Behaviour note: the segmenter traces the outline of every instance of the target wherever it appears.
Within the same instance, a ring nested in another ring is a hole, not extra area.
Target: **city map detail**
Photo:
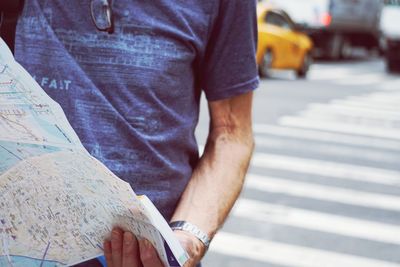
[[[4,42],[0,38],[0,266],[11,266],[15,267],[30,266],[46,267],[55,266],[69,266],[103,255],[102,245],[115,225],[133,232],[140,238],[146,238],[154,245],[165,266],[182,266],[188,257],[161,215],[146,197],[137,197],[130,185],[117,177],[102,164],[87,152],[67,120],[60,106],[49,97],[34,80],[15,60]]]

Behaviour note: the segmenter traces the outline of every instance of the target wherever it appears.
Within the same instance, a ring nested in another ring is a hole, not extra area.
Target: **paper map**
[[[49,97],[26,71],[17,63],[0,37],[0,266],[24,267],[29,266],[47,267],[54,266],[68,266],[91,259],[103,254],[102,244],[111,232],[114,225],[133,232],[140,238],[145,238],[152,242],[166,266],[182,266],[187,259],[187,255],[174,236],[168,225],[152,204],[136,196],[130,185],[117,177],[85,150],[76,134],[68,122],[60,106]]]

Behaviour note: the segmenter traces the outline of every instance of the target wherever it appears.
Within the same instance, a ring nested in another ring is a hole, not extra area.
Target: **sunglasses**
[[[97,30],[107,32],[110,34],[114,32],[114,25],[112,9],[112,0],[91,0],[90,5],[91,17],[94,24],[97,29]]]

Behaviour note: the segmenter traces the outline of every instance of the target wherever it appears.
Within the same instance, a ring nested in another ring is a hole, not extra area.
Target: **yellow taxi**
[[[311,39],[304,34],[297,31],[295,25],[288,15],[283,10],[272,8],[271,6],[263,4],[259,4],[257,8],[258,32],[258,39],[257,62],[259,67],[260,77],[267,77],[270,69],[291,69],[296,71],[298,77],[305,77],[312,63],[312,54],[311,54],[313,46]]]

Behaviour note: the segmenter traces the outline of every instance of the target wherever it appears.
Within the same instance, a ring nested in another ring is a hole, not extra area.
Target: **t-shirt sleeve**
[[[206,52],[202,66],[201,79],[201,85],[209,101],[214,101],[228,98],[254,90],[258,87],[259,80],[255,56],[257,45],[257,30],[256,7],[256,0],[221,0],[218,15],[214,23],[207,47]]]

